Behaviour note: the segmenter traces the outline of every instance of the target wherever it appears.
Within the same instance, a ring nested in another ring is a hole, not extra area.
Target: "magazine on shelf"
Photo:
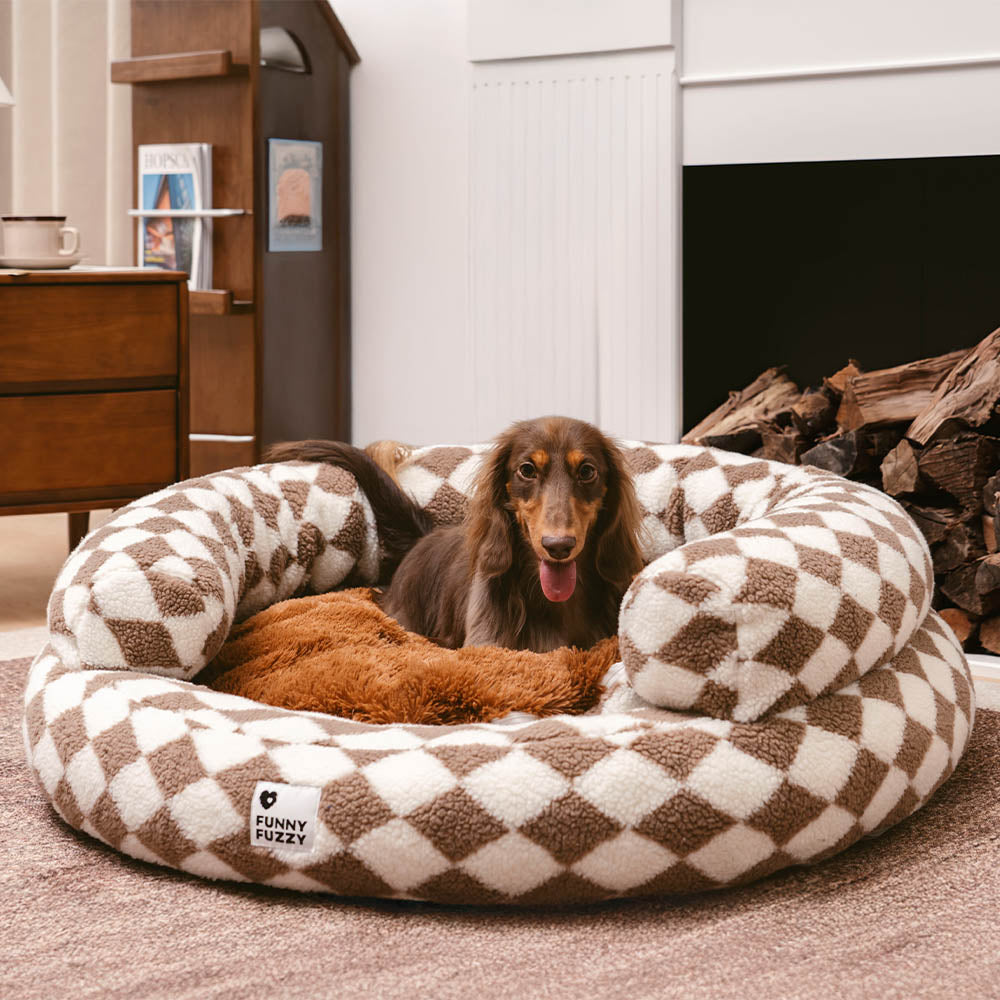
[[[138,147],[138,187],[141,210],[176,211],[195,211],[212,208],[211,185],[211,145],[205,143],[144,144]],[[141,267],[187,271],[191,290],[212,288],[212,219],[204,217],[157,216],[139,216],[137,259]]]

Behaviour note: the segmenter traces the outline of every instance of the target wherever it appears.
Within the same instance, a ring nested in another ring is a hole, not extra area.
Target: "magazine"
[[[142,145],[138,147],[138,187],[141,210],[187,211],[211,208],[211,145],[204,143]],[[139,217],[137,259],[141,267],[185,271],[189,274],[189,289],[208,289],[212,287],[212,222],[210,218],[157,215]]]

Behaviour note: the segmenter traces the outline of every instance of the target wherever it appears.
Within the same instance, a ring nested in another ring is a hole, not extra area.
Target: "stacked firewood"
[[[1000,651],[1000,332],[996,330],[974,348],[867,373],[853,360],[817,387],[802,390],[779,368],[770,368],[690,430],[682,440],[790,463],[816,466],[877,486],[900,501],[917,523],[930,545],[937,585],[935,604],[968,650]]]

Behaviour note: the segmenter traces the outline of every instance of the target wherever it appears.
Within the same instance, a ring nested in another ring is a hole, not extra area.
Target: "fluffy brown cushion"
[[[451,724],[490,721],[513,711],[544,715],[583,712],[596,705],[602,691],[601,678],[619,657],[617,639],[604,640],[588,651],[564,648],[545,654],[484,647],[448,650],[408,631],[378,608],[369,589],[361,588],[284,601],[258,613],[234,629],[217,656],[197,680],[215,689],[288,709],[317,711],[373,723]]]

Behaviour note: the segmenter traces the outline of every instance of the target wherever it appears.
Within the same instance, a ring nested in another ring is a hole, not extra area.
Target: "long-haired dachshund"
[[[382,598],[383,609],[405,627],[448,647],[492,645],[543,652],[567,645],[584,648],[616,633],[621,597],[642,565],[637,536],[641,519],[633,485],[618,448],[593,425],[569,418],[549,417],[516,423],[498,437],[482,465],[464,524],[434,529],[430,517],[398,487],[389,473],[366,452],[338,442],[306,441],[276,445],[265,455],[265,461],[323,461],[351,471],[372,504],[383,552],[382,577],[391,580]]]

